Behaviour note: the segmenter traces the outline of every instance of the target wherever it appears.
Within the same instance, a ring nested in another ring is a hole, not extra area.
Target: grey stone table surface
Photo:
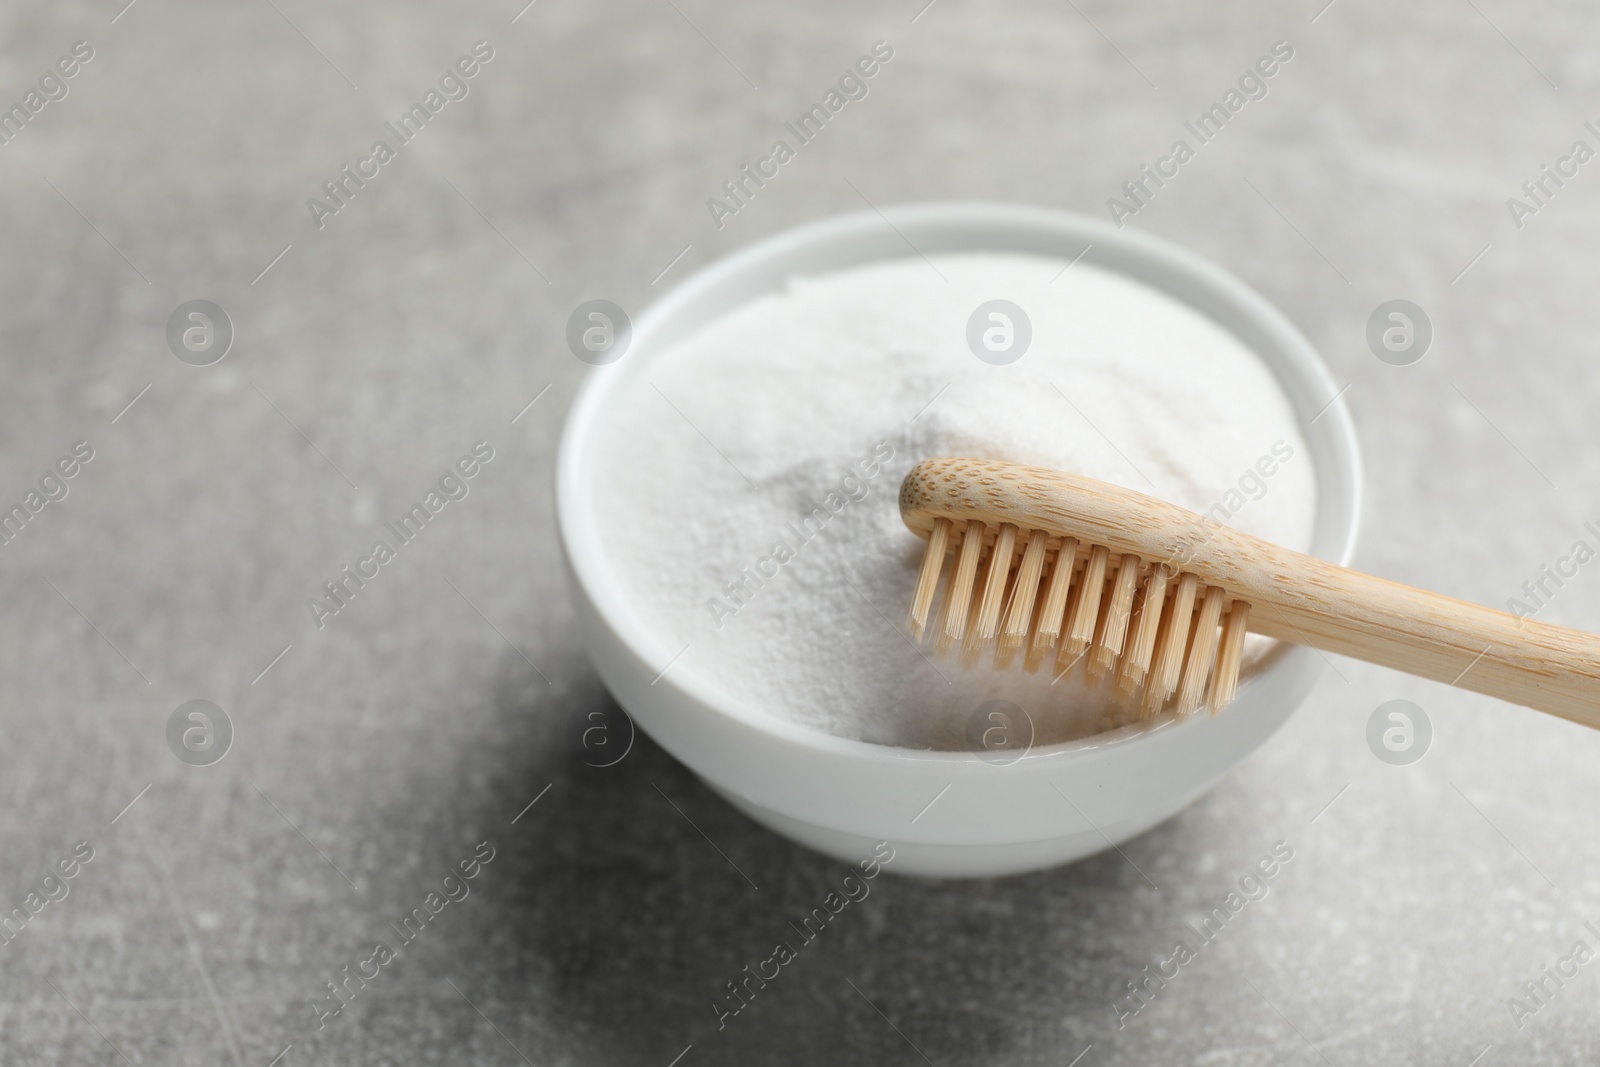
[[[1596,578],[1575,541],[1598,547],[1594,288],[1600,229],[1600,27],[1587,4],[1471,0],[1108,4],[899,0],[878,4],[394,2],[71,0],[0,10],[0,104],[22,106],[0,149],[0,504],[37,508],[0,554],[0,908],[14,919],[0,947],[0,1062],[7,1064],[719,1064],[724,1063],[1277,1064],[1594,1062],[1600,1026],[1597,734],[1487,700],[1335,658],[1299,715],[1201,802],[1122,848],[1062,870],[986,882],[888,878],[723,1030],[709,1007],[730,979],[835,883],[843,868],[749,823],[645,738],[614,768],[587,766],[582,731],[615,711],[578,644],[552,521],[551,462],[564,409],[587,372],[562,343],[567,314],[595,295],[634,309],[714,258],[794,224],[875,204],[960,197],[1025,202],[1097,213],[1280,40],[1294,58],[1125,223],[1212,257],[1275,300],[1327,356],[1360,429],[1369,473],[1359,565],[1495,606],[1543,579],[1541,618],[1600,629]],[[495,451],[459,500],[320,631],[304,602],[480,439]],[[869,91],[720,227],[705,202],[879,39],[895,50]],[[1132,1013],[1128,987],[1280,840],[1294,852],[1259,899]],[[328,990],[433,893],[468,887],[335,1015]],[[1431,351],[1413,366],[1381,363],[1364,337],[1374,307],[1412,299],[1434,324]],[[1367,747],[1368,717],[1392,698],[1424,707],[1435,735],[1421,762],[1391,767]],[[168,350],[168,316],[197,298],[225,308],[235,335],[221,362],[191,367]],[[220,763],[190,767],[168,749],[168,719],[195,698],[224,708],[235,737]],[[370,146],[482,40],[488,45],[415,139],[370,164]],[[368,170],[335,213],[307,207],[347,165]],[[46,476],[81,441],[93,454],[68,480]]]

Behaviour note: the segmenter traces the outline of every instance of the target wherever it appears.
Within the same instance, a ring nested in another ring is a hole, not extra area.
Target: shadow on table
[[[1064,1064],[1115,1029],[1112,1001],[1169,940],[1166,903],[1132,863],[1187,866],[1183,852],[1197,847],[1181,816],[1124,846],[1132,861],[1113,850],[1070,867],[1002,880],[929,881],[886,874],[845,883],[853,868],[780,838],[736,812],[640,732],[622,757],[629,722],[596,682],[561,712],[560,743],[507,749],[494,771],[508,780],[494,793],[521,797],[551,781],[549,793],[519,819],[497,864],[496,889],[474,922],[487,932],[483,979],[534,1016],[528,1027],[550,1031],[549,1048],[522,1048],[539,1063],[542,1055],[665,1067],[692,1043],[692,1063],[918,1062],[917,1053],[937,1064],[1011,1058]],[[825,903],[855,894],[823,928],[801,921]],[[780,942],[794,955],[771,978]]]

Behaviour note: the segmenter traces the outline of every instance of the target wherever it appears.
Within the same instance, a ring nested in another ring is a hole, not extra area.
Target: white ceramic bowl
[[[796,274],[814,274],[920,253],[986,251],[1028,253],[1071,259],[1089,246],[1085,261],[1136,278],[1194,307],[1233,332],[1272,369],[1298,415],[1319,478],[1313,553],[1335,562],[1348,563],[1358,523],[1361,468],[1352,423],[1333,379],[1307,340],[1264,298],[1218,267],[1169,244],[1077,215],[1036,208],[976,203],[910,205],[834,218],[777,235],[708,267],[677,286],[635,321],[631,347],[619,362],[592,370],[568,416],[557,460],[558,524],[587,649],[608,690],[650,736],[749,817],[803,844],[849,862],[868,856],[879,840],[894,843],[896,872],[944,876],[984,876],[1036,869],[1085,857],[1139,833],[1184,808],[1270,736],[1303,700],[1320,670],[1314,651],[1282,647],[1224,714],[1133,727],[1032,751],[1003,767],[971,753],[893,748],[838,737],[740,705],[688,670],[662,672],[677,652],[639,618],[605,553],[591,494],[606,412],[625,380],[643,373],[674,342]]]

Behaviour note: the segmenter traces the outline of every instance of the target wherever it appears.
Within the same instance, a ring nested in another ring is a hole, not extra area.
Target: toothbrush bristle
[[[1230,607],[1224,624],[1208,704],[1213,716],[1233,701],[1236,691],[1244,641],[1246,635],[1250,605],[1243,600],[1234,600]]]
[[[928,618],[942,571],[952,524],[949,519],[941,517],[936,519],[928,543],[909,615],[909,623],[913,640],[921,640],[925,634]]]
[[[1071,622],[1063,642],[1064,655],[1073,660],[1083,655],[1091,643],[1102,597],[1109,551],[1104,546],[1094,545],[1091,550],[1080,585],[1076,608],[1071,617]]]
[[[1091,680],[1097,680],[1113,669],[1124,647],[1139,575],[1140,561],[1138,555],[1126,554],[1118,561],[1115,577],[1108,585],[1107,594],[1088,667]]]
[[[1054,648],[1059,638],[1068,602],[1078,543],[1077,538],[1066,538],[1058,549],[1051,571],[1050,584],[1043,603],[1029,656],[1029,670],[1036,670]]]
[[[984,523],[969,520],[964,527],[955,570],[948,590],[943,623],[938,639],[937,650],[940,655],[946,655],[962,638],[966,629],[969,605],[978,571],[979,558],[983,545]]]
[[[1139,608],[1139,621],[1131,647],[1124,656],[1118,673],[1118,686],[1125,693],[1131,693],[1142,688],[1151,666],[1160,627],[1170,575],[1166,567],[1158,565],[1152,567],[1151,575],[1144,585]]]
[[[1016,544],[1017,526],[1007,523],[1000,526],[995,545],[991,552],[987,576],[974,627],[969,636],[974,642],[984,645],[996,638],[1004,602],[1005,591]]]
[[[1004,624],[996,649],[996,667],[1005,668],[1009,666],[1027,638],[1044,566],[1048,536],[1042,531],[1033,531],[1019,566]]]
[[[1207,588],[1196,621],[1188,655],[1184,664],[1177,700],[1177,708],[1180,714],[1190,714],[1198,709],[1204,698],[1217,647],[1218,632],[1225,595],[1220,587],[1212,586]]]
[[[942,517],[934,520],[908,616],[912,640],[921,641],[935,628],[937,653],[945,656],[960,646],[960,661],[970,668],[991,648],[997,668],[1019,667],[1033,672],[1049,661],[1053,674],[1068,674],[1081,662],[1091,684],[1111,679],[1143,719],[1168,710],[1188,716],[1206,705],[1214,715],[1235,698],[1250,605],[1172,565],[1114,553],[1108,547],[1006,523],[990,528],[976,518],[963,523]],[[945,596],[937,625],[930,625],[940,584]]]
[[[1198,577],[1185,571],[1179,575],[1177,586],[1165,615],[1153,666],[1146,684],[1144,703],[1147,713],[1153,714],[1173,695],[1177,687],[1187,647],[1194,604],[1199,584]]]

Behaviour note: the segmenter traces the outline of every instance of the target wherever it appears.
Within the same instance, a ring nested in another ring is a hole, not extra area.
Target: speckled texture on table
[[[1338,659],[1297,717],[1203,801],[1116,852],[1026,878],[945,884],[886,877],[720,1031],[711,1003],[841,879],[843,868],[748,823],[647,740],[607,770],[580,743],[594,713],[619,721],[577,642],[551,515],[551,461],[563,409],[587,372],[562,342],[567,314],[595,295],[634,309],[714,257],[789,226],[871,204],[970,196],[1096,212],[1280,39],[1295,56],[1128,224],[1210,256],[1273,298],[1325,353],[1359,425],[1369,472],[1359,564],[1377,573],[1499,606],[1567,554],[1599,512],[1593,287],[1600,250],[1600,163],[1586,163],[1515,226],[1505,201],[1582,141],[1599,148],[1600,28],[1584,3],[1265,3],[804,4],[481,2],[459,4],[73,0],[0,12],[0,102],[18,101],[77,40],[95,55],[0,153],[0,499],[7,508],[80,439],[95,456],[0,555],[0,912],[19,908],[81,840],[94,857],[0,949],[0,1062],[7,1064],[673,1064],[1279,1064],[1592,1062],[1600,1042],[1600,972],[1574,944],[1600,950],[1599,736],[1557,721]],[[704,201],[880,38],[896,55],[848,110],[719,230]],[[470,487],[319,633],[304,603],[480,439],[496,451]],[[455,100],[319,230],[305,205],[479,39],[495,53]],[[1294,855],[1253,903],[1131,1015],[1127,986],[1280,840]],[[485,840],[495,858],[320,1030],[316,1004]],[[1379,362],[1364,339],[1371,310],[1395,297],[1421,304],[1436,330],[1427,358],[1404,368]],[[203,697],[226,709],[237,736],[221,763],[192,768],[168,751],[166,723],[178,704]],[[167,351],[167,316],[193,298],[222,304],[238,334],[225,360],[197,369]],[[1425,707],[1435,738],[1420,763],[1388,766],[1364,739],[1373,709],[1401,697]],[[1600,629],[1594,567],[1559,588],[1540,617]]]

